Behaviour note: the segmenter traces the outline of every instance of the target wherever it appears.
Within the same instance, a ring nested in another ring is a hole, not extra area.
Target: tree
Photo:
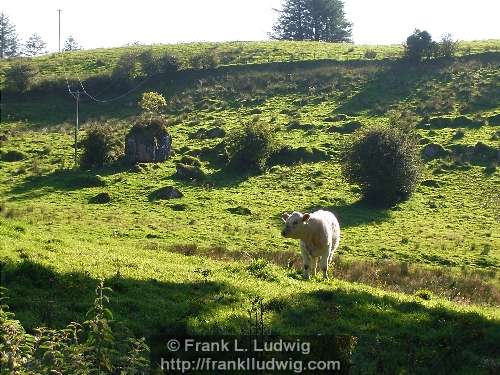
[[[449,58],[454,56],[458,47],[458,41],[454,40],[451,34],[447,33],[448,34],[444,34],[439,45],[440,55],[441,56],[447,58]]]
[[[3,11],[0,15],[0,58],[16,56],[18,53],[19,46],[19,42],[15,27],[10,21],[8,17]]]
[[[272,39],[287,40],[308,40],[334,42],[351,42],[351,28],[352,24],[346,20],[344,10],[344,3],[340,0],[285,0],[283,10],[279,11],[280,15],[277,21],[273,27],[273,31],[270,35]]]
[[[46,44],[38,34],[34,33],[28,39],[25,43],[24,46],[23,50],[23,54],[27,56],[34,56],[45,53],[46,51]]]
[[[64,44],[63,51],[73,51],[81,49],[81,48],[75,39],[70,35],[66,40]]]
[[[420,62],[424,57],[429,58],[435,53],[436,47],[436,43],[432,41],[432,37],[427,31],[423,31],[416,29],[413,34],[408,37],[406,41],[405,48],[405,56],[407,60],[414,62]]]

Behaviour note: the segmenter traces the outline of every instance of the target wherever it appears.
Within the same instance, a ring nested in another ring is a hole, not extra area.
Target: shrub
[[[211,69],[216,68],[219,64],[219,59],[218,55],[213,52],[208,51],[202,53],[196,54],[190,57],[189,61],[191,66],[196,69]]]
[[[120,56],[113,70],[112,75],[117,81],[119,81],[126,87],[140,75],[140,67],[138,63],[138,59],[136,54],[130,53],[125,53]]]
[[[458,45],[457,41],[453,40],[452,35],[450,34],[444,34],[439,45],[439,55],[443,57],[453,57],[455,54],[458,47]]]
[[[226,147],[229,159],[231,165],[241,167],[248,170],[254,169],[261,171],[265,169],[270,156],[276,147],[276,143],[273,132],[270,126],[262,122],[252,122],[246,124],[242,127],[234,130],[226,137]]]
[[[139,102],[139,106],[143,112],[151,115],[155,114],[159,114],[162,109],[166,107],[167,104],[165,98],[160,94],[156,92],[146,92],[143,93]]]
[[[138,55],[137,58],[138,62],[140,63],[142,72],[147,76],[151,76],[155,75],[159,73],[159,61],[158,57],[153,54],[152,50],[146,50]]]
[[[421,163],[417,146],[416,139],[412,133],[398,128],[383,127],[379,126],[361,130],[355,135],[354,139],[344,152],[342,163],[342,170],[345,177],[351,182],[359,185],[364,195],[365,199],[379,205],[390,205],[402,200],[407,199],[416,187],[420,173]]]
[[[0,286],[0,374],[144,374],[150,366],[149,355],[149,348],[145,342],[145,338],[137,339],[130,335],[130,330],[122,323],[114,320],[112,312],[109,308],[109,289],[101,281],[96,288],[94,304],[85,316],[86,320],[82,323],[73,322],[60,329],[55,329],[44,327],[35,328],[33,334],[28,334],[14,314],[9,311],[9,307],[6,303],[6,289]],[[47,272],[48,277],[52,276],[53,272]],[[29,263],[25,261],[20,265]]]
[[[91,124],[88,129],[86,136],[79,145],[83,148],[83,151],[80,160],[80,165],[82,169],[99,168],[106,164],[116,161],[123,154],[123,146],[114,134],[112,127],[106,124]]]
[[[20,92],[24,92],[30,89],[34,84],[37,76],[39,72],[37,68],[31,62],[24,59],[13,61],[13,63],[10,66],[5,72],[5,80],[7,88],[13,91]]]
[[[421,31],[418,29],[416,29],[413,34],[408,37],[404,46],[405,48],[405,58],[410,61],[415,62],[420,62],[424,57],[428,58],[432,56],[436,46],[436,43],[432,41],[431,35],[426,31]]]
[[[364,56],[365,58],[370,59],[375,59],[377,55],[377,52],[373,50],[367,50],[366,52],[365,50]]]
[[[180,68],[180,64],[176,56],[167,53],[165,54],[159,58],[159,72],[163,74],[171,74],[177,72]]]

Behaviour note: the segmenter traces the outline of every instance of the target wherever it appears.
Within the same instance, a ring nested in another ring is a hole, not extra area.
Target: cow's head
[[[310,218],[310,214],[308,213],[293,212],[292,214],[284,213],[282,216],[285,226],[282,231],[283,236],[288,238],[292,238],[301,239],[304,227],[304,226]]]

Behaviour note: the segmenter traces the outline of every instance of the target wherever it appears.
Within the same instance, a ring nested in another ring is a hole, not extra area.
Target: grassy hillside
[[[441,60],[411,67],[394,59],[401,51],[400,46],[370,47],[306,43],[255,43],[199,44],[153,47],[176,52],[183,62],[203,48],[212,48],[227,57],[225,66],[207,70],[185,69],[171,77],[156,77],[123,99],[105,104],[83,99],[81,105],[82,137],[89,122],[109,122],[122,138],[134,122],[138,95],[151,89],[163,93],[169,103],[166,113],[176,155],[165,163],[135,167],[119,164],[92,171],[72,170],[73,102],[59,83],[42,91],[3,95],[0,152],[0,253],[6,264],[3,281],[10,290],[10,306],[27,328],[44,323],[58,327],[86,312],[97,278],[104,276],[115,291],[112,306],[118,317],[125,319],[137,334],[149,336],[156,332],[239,333],[245,325],[249,302],[256,294],[264,299],[266,325],[272,332],[294,334],[341,333],[361,337],[355,356],[360,373],[374,373],[380,353],[372,350],[377,335],[381,336],[387,373],[396,373],[404,368],[429,370],[436,352],[452,361],[465,358],[460,373],[487,373],[498,356],[500,288],[500,175],[497,166],[500,147],[500,57],[498,40],[465,44],[471,50],[452,60]],[[389,209],[375,209],[362,202],[359,188],[346,182],[340,173],[339,156],[355,127],[396,121],[417,122],[421,145],[437,144],[449,152],[426,162],[422,182],[410,200]],[[298,242],[280,237],[282,211],[311,210],[321,207],[333,210],[339,218],[343,233],[332,280],[304,282],[300,279]],[[206,139],[194,135],[202,129],[219,127],[228,132],[248,121],[270,122],[280,144],[292,147],[293,163],[278,162],[262,175],[241,174],[227,168],[220,157],[220,138]],[[122,49],[77,52],[65,55],[66,70],[72,78],[106,74]],[[175,164],[184,154],[199,157],[209,178],[203,183],[189,183],[175,176]],[[49,56],[35,59],[47,81],[60,74],[60,58]],[[185,196],[179,199],[157,201],[152,193],[163,186],[176,186]],[[102,98],[121,94],[115,86],[100,91],[89,82],[88,91]],[[415,362],[409,366],[409,351],[400,344],[409,340],[418,344]],[[90,199],[100,192],[110,193],[112,200],[106,204],[91,204]],[[376,62],[363,58],[367,48],[377,50]],[[10,161],[9,151],[18,151],[20,160]],[[106,62],[99,70],[92,65],[95,58]],[[49,297],[57,308],[46,304]]]

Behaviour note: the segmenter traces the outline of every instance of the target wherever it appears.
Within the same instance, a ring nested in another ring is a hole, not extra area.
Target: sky
[[[266,40],[278,13],[272,9],[281,8],[282,0],[143,0],[139,1],[95,0],[66,1],[60,0],[2,0],[0,11],[5,12],[15,26],[19,36],[24,40],[36,32],[45,40],[49,51],[58,51],[58,9],[62,9],[61,16],[61,44],[71,34],[83,48],[93,48],[121,46],[135,42],[146,44],[203,41]],[[500,0],[477,0],[473,1],[453,0],[344,0],[347,19],[353,23],[353,39],[356,44],[400,44],[417,28],[427,30],[437,40],[445,33],[451,33],[457,40],[500,39],[500,24],[496,18],[500,13]]]

